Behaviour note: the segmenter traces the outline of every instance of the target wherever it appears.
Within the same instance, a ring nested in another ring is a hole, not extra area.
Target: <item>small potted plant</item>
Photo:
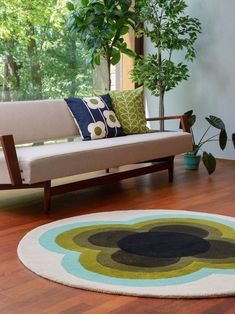
[[[188,120],[191,130],[192,138],[193,152],[188,152],[184,154],[184,164],[186,169],[191,170],[197,170],[201,159],[201,155],[200,152],[202,152],[202,159],[205,167],[210,175],[215,171],[216,167],[216,159],[212,154],[205,151],[202,148],[206,143],[214,141],[218,142],[221,149],[224,150],[227,144],[228,138],[224,122],[219,118],[215,116],[209,115],[211,116],[205,118],[209,125],[197,143],[193,132],[193,128],[192,128],[196,121],[196,116],[193,112],[193,110],[188,111],[184,114],[188,117]],[[207,135],[211,127],[213,127],[220,132],[213,135]],[[232,134],[232,140],[235,149],[235,133]]]

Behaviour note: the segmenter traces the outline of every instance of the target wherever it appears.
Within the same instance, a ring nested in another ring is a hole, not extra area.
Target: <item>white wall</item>
[[[214,115],[223,119],[226,125],[229,136],[231,139],[231,133],[235,132],[235,17],[235,0],[188,0],[188,11],[191,16],[199,18],[202,23],[202,33],[199,37],[196,44],[197,56],[194,62],[189,66],[190,70],[190,79],[180,84],[173,90],[167,93],[165,100],[165,107],[166,115],[172,115],[182,113],[189,109],[193,109],[197,116],[197,122],[195,130],[197,138],[203,132],[208,123],[204,119],[205,116]],[[235,151],[231,142],[227,146],[223,153],[218,147],[218,143],[212,141],[206,148],[217,157],[229,159],[235,159]],[[150,117],[158,115],[158,99],[152,96],[146,90],[148,108]],[[145,46],[146,53],[153,50],[151,45],[146,39]]]

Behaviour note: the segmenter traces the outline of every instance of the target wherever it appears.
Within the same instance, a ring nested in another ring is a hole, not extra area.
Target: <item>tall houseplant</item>
[[[102,56],[106,60],[107,64],[109,79],[109,90],[111,85],[110,72],[110,65],[115,65],[120,61],[121,53],[123,53],[134,58],[136,53],[128,48],[126,43],[123,38],[124,35],[128,33],[130,27],[134,29],[136,21],[136,15],[132,8],[132,0],[76,0],[68,3],[67,6],[70,11],[68,22],[69,26],[72,31],[76,31],[78,37],[83,43],[89,54],[89,58],[88,60],[92,65],[94,67],[101,64],[101,60]]]
[[[211,116],[205,118],[209,125],[198,141],[196,141],[195,136],[193,131],[193,127],[196,121],[196,116],[193,112],[193,109],[184,113],[188,118],[188,120],[192,136],[192,144],[193,148],[192,152],[187,152],[189,153],[184,154],[184,158],[186,169],[195,170],[198,168],[199,163],[201,156],[200,152],[202,152],[202,159],[205,167],[210,175],[216,170],[216,160],[212,153],[209,153],[201,148],[206,144],[210,142],[218,142],[221,150],[224,150],[228,142],[228,138],[226,128],[224,123],[221,118],[215,116],[209,115]],[[216,134],[212,134],[208,135],[208,133],[211,128],[213,128],[217,130]],[[233,133],[231,139],[235,149],[235,133]]]
[[[144,58],[137,58],[135,67],[132,72],[132,77],[133,81],[139,84],[143,84],[151,91],[152,95],[159,97],[159,117],[164,116],[164,97],[166,92],[172,89],[182,81],[188,79],[189,75],[188,65],[183,61],[193,61],[196,55],[194,44],[198,35],[201,31],[201,24],[197,18],[193,18],[185,14],[185,10],[187,7],[185,0],[145,0],[139,3],[139,14],[144,26],[139,32],[141,35],[145,35],[150,39],[153,44],[155,49],[155,53],[150,53]],[[184,53],[182,62],[176,62],[174,59],[174,53],[178,51],[182,49]],[[161,127],[161,131],[165,128],[162,120]]]

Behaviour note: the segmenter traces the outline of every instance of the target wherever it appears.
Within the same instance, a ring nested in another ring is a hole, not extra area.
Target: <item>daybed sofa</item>
[[[192,142],[186,117],[182,116],[167,117],[163,119],[180,119],[184,131],[172,132],[157,132],[145,134],[138,134],[88,141],[68,141],[31,146],[17,145],[26,143],[50,141],[78,136],[78,129],[70,113],[64,100],[41,100],[39,101],[10,102],[0,103],[0,190],[30,188],[44,188],[44,204],[45,210],[49,210],[51,196],[69,191],[114,181],[156,171],[168,169],[169,181],[173,181],[173,164],[175,155],[183,153],[192,149]],[[105,169],[107,175],[81,181],[51,187],[51,180],[91,172]],[[125,165],[144,162],[150,162],[149,167],[141,167],[123,172],[109,173],[108,169]],[[160,118],[146,119],[152,121]]]

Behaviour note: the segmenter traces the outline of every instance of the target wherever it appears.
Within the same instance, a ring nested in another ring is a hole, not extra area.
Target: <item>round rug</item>
[[[185,211],[165,210],[132,210],[128,211],[105,212],[86,215],[61,220],[41,226],[29,232],[21,241],[18,247],[18,255],[23,264],[33,272],[48,279],[70,286],[89,290],[110,293],[154,297],[170,297],[179,298],[227,296],[235,294],[235,218],[225,216]]]

